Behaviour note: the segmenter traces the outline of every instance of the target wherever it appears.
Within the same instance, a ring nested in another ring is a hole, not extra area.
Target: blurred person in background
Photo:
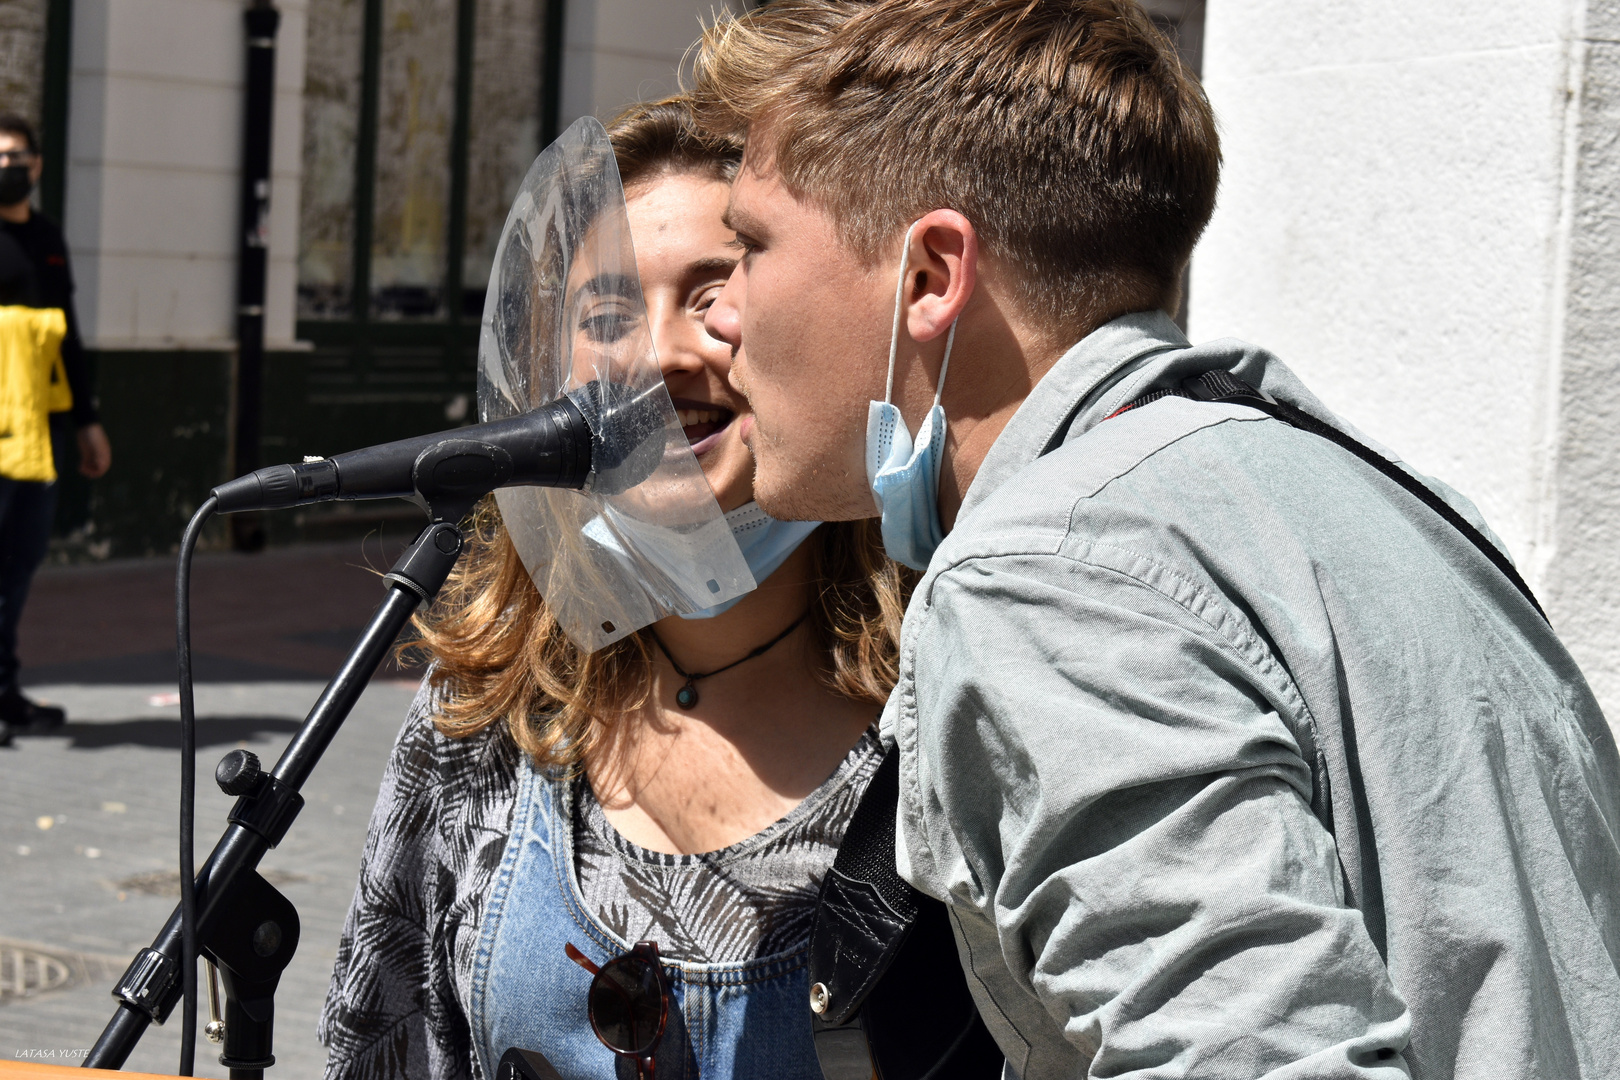
[[[13,732],[60,725],[66,717],[62,709],[29,700],[20,690],[17,645],[18,625],[34,573],[46,554],[57,500],[56,472],[65,460],[70,431],[76,433],[79,472],[90,479],[105,475],[112,459],[108,439],[99,419],[72,300],[74,286],[61,228],[34,209],[29,201],[44,167],[33,127],[20,116],[0,113],[0,310],[13,309],[0,345],[0,370],[6,373],[8,403],[20,412],[48,411],[48,440],[37,454],[28,454],[36,467],[0,464],[0,745],[9,745]],[[49,393],[20,399],[24,370],[49,351]],[[42,328],[49,321],[15,309],[60,310],[63,327],[35,349],[27,327]],[[2,437],[24,439],[13,427],[26,427],[45,436],[36,416],[8,416]]]
[[[776,523],[753,506],[753,457],[741,439],[749,405],[727,382],[733,351],[704,329],[704,316],[737,262],[734,236],[721,219],[742,147],[735,140],[699,141],[685,100],[634,106],[610,126],[658,362],[692,448],[761,586],[699,618],[670,617],[590,655],[569,641],[532,582],[491,503],[479,513],[468,553],[419,627],[434,668],[397,741],[370,825],[356,894],[342,938],[320,1031],[332,1080],[489,1077],[509,1046],[541,1052],[568,1078],[632,1075],[594,1035],[587,1009],[591,970],[652,941],[672,986],[665,1029],[652,1054],[657,1076],[765,1076],[820,1080],[811,1034],[806,954],[820,884],[884,752],[873,725],[896,676],[897,632],[911,577],[883,556],[876,522]]]

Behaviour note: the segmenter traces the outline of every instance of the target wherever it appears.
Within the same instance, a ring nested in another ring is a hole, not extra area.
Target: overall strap
[[[1176,396],[1202,401],[1237,404],[1255,409],[1291,426],[1326,439],[1346,450],[1403,488],[1453,526],[1497,568],[1545,620],[1546,614],[1507,556],[1454,509],[1421,481],[1393,462],[1340,430],[1286,403],[1278,401],[1223,370],[1214,370],[1184,381],[1180,386],[1157,389],[1141,396],[1109,415],[1108,419],[1165,397]]]

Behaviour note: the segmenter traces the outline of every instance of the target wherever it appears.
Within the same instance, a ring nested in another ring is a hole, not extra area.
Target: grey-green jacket
[[[901,749],[900,872],[950,906],[979,1006],[1017,1077],[1474,1077],[1620,1078],[1620,763],[1612,735],[1580,672],[1541,617],[1485,557],[1427,506],[1339,447],[1243,407],[1169,398],[1108,418],[1144,392],[1217,367],[1346,430],[1275,356],[1232,339],[1193,347],[1157,312],[1116,320],[1080,342],[1041,380],[993,446],[906,613],[899,680],[883,722]],[[1450,489],[1427,482],[1481,527],[1477,510]]]

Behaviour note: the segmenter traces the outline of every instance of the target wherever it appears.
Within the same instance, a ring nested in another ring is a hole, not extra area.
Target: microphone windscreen
[[[667,430],[660,398],[661,384],[642,390],[627,384],[595,380],[566,394],[583,415],[592,434],[592,480],[590,490],[606,495],[619,494],[645,481],[661,464],[667,443]]]

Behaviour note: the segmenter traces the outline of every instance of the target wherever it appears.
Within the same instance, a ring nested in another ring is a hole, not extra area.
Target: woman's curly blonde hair
[[[504,528],[492,498],[486,498],[472,516],[465,553],[432,607],[413,621],[420,637],[407,648],[432,662],[430,679],[441,703],[434,724],[446,737],[464,737],[502,721],[518,747],[540,767],[572,768],[584,760],[615,722],[644,704],[651,689],[652,643],[645,630],[592,653],[583,652],[567,636],[537,590]],[[814,596],[808,621],[824,661],[820,676],[829,688],[849,699],[881,705],[896,681],[901,618],[916,575],[885,557],[877,521],[825,523],[812,536]],[[684,97],[633,106],[607,128],[626,190],[672,173],[694,172],[730,180],[742,155],[738,141],[699,136]]]

